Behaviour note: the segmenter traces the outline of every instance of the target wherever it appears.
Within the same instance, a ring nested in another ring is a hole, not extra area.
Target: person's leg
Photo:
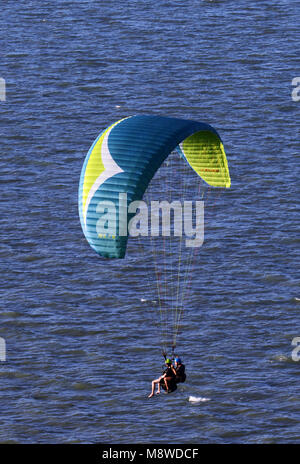
[[[154,394],[154,392],[156,384],[158,384],[159,385],[158,390],[157,394],[158,393],[160,393],[160,384],[159,386],[160,379],[155,379],[157,380],[153,380],[152,383],[152,390],[149,396],[147,397],[152,397]]]
[[[157,390],[156,394],[160,394],[161,381],[161,377],[158,379],[156,380],[158,380],[157,384],[158,386],[157,385]]]
[[[166,388],[167,393],[169,390],[169,383],[168,383],[171,379],[171,377],[166,377],[165,376],[164,381]]]

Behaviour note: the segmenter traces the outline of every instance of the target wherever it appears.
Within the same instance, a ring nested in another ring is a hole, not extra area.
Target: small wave
[[[204,402],[210,401],[210,398],[201,397],[189,396],[189,402],[195,403]]]
[[[150,300],[143,298],[141,298],[140,301],[143,302],[150,302],[154,304],[157,304],[157,301],[155,300]]]
[[[288,357],[288,356],[280,354],[276,355],[274,355],[271,360],[271,362],[277,361],[282,362],[288,362],[292,359]]]

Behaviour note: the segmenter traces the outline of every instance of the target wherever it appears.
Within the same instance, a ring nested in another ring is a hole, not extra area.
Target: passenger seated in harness
[[[172,362],[171,360],[167,358],[165,362],[166,368],[163,373],[164,374],[157,379],[152,381],[152,390],[149,396],[147,397],[151,398],[154,394],[155,388],[157,384],[157,390],[156,394],[160,394],[160,388],[166,389],[166,393],[170,393],[176,390],[177,388],[176,382],[175,380],[176,376],[174,367],[172,366]]]

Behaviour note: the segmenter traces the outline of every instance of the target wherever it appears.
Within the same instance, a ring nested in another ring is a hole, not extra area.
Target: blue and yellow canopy
[[[120,226],[127,228],[130,217],[119,206],[119,193],[126,193],[128,203],[137,200],[141,200],[148,185],[158,169],[170,153],[176,148],[191,167],[207,184],[216,187],[230,187],[230,178],[226,156],[222,142],[218,134],[210,125],[196,121],[165,117],[141,115],[129,117],[116,122],[103,131],[94,142],[87,155],[81,173],[79,189],[79,212],[82,229],[89,244],[99,255],[109,258],[123,258],[126,252],[127,236],[121,236],[119,232]],[[116,212],[116,233],[112,235],[97,233],[97,223],[104,211],[98,208],[99,202],[111,201],[115,206]]]

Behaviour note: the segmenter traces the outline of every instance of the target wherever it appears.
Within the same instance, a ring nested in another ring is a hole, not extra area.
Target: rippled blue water
[[[1,6],[1,59],[0,76],[6,80],[7,101],[0,101],[1,167],[1,315],[0,336],[6,339],[7,361],[0,363],[1,414],[0,441],[18,443],[163,443],[199,443],[276,443],[300,441],[299,411],[299,366],[291,357],[292,339],[299,335],[299,173],[299,104],[291,99],[291,79],[299,74],[299,1],[152,1],[110,2],[56,0],[7,2]],[[188,380],[176,393],[147,400],[151,380],[159,374],[162,360],[152,319],[159,318],[147,287],[147,267],[133,245],[130,257],[121,263],[100,260],[88,246],[81,231],[77,211],[77,191],[80,172],[86,152],[100,130],[121,117],[142,113],[169,115],[209,122],[218,130],[224,142],[231,170],[232,188],[220,196],[206,230],[205,242],[197,257],[191,294],[177,348],[187,365]],[[190,396],[210,399],[205,402],[191,403]]]

